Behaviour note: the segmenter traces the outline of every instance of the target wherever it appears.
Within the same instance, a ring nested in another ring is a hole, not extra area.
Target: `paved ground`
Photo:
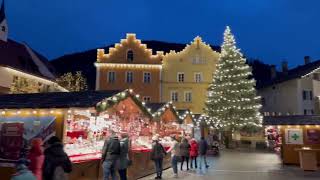
[[[179,172],[179,179],[194,180],[198,179],[201,180],[213,179],[222,180],[311,180],[320,179],[320,171],[314,172],[305,172],[295,166],[282,166],[280,160],[276,154],[263,152],[255,152],[243,151],[236,150],[234,151],[225,151],[218,157],[209,157],[209,163],[210,167],[205,170],[195,170]],[[172,169],[167,169],[164,173],[163,179],[172,179],[173,174]],[[140,179],[143,180],[147,180],[154,179],[154,175]]]

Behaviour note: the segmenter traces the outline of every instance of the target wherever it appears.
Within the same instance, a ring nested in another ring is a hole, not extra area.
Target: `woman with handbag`
[[[164,148],[159,142],[159,138],[158,136],[154,136],[152,139],[153,143],[151,154],[151,159],[154,161],[157,175],[155,178],[156,179],[162,179],[163,163],[163,159],[166,154],[166,152]]]
[[[168,151],[167,152],[167,153],[171,152],[171,163],[173,170],[174,174],[174,178],[178,178],[178,162],[181,162],[180,144],[176,139],[175,135],[174,134],[172,137],[171,135],[171,140],[172,142],[170,147]]]
[[[128,155],[129,153],[129,139],[127,134],[123,134],[121,135],[120,146],[120,153],[118,167],[118,171],[120,178],[120,180],[127,180],[127,169],[131,162]]]

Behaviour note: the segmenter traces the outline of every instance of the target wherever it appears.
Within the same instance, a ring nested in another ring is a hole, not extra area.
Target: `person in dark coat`
[[[117,162],[119,161],[120,155],[120,142],[118,136],[112,130],[110,138],[105,141],[102,152],[102,159],[103,165],[102,163],[104,178],[103,176],[104,180],[109,180],[109,176],[111,176],[113,180],[116,180],[117,178],[116,174],[115,173],[117,166]]]
[[[181,161],[181,172],[183,169],[183,164],[185,160],[187,165],[187,170],[189,170],[189,156],[190,144],[189,144],[187,139],[185,138],[183,138],[181,143],[180,146],[180,151],[182,160]]]
[[[31,148],[29,153],[28,158],[30,161],[29,169],[33,172],[34,175],[36,176],[37,180],[42,180],[42,168],[44,160],[44,155],[42,149],[42,139],[40,138],[36,138],[31,141]]]
[[[28,168],[29,160],[22,158],[20,159],[19,159],[16,165],[16,172],[11,178],[11,180],[36,180],[36,178],[33,174]]]
[[[155,164],[156,171],[156,175],[155,179],[162,179],[163,163],[163,159],[167,153],[166,152],[163,146],[159,143],[159,139],[158,136],[156,136],[152,138],[153,141],[151,155],[151,160],[153,160]]]
[[[208,148],[208,144],[204,137],[201,137],[201,140],[199,142],[199,146],[200,162],[199,167],[201,170],[202,166],[203,161],[204,163],[206,168],[210,167],[209,166],[206,159],[206,156]]]
[[[118,171],[120,178],[120,180],[127,180],[127,169],[129,165],[129,139],[127,134],[123,134],[121,135],[120,146],[120,154],[119,158]]]
[[[192,139],[190,143],[191,148],[190,149],[191,166],[192,169],[193,167],[193,162],[194,160],[195,168],[197,168],[197,164],[198,148],[198,144],[196,140],[194,139]]]
[[[44,152],[45,157],[42,171],[43,179],[46,180],[64,180],[68,179],[68,175],[66,175],[72,171],[72,164],[68,156],[65,152],[63,148],[63,145],[61,141],[58,137],[54,136],[47,141],[47,147]]]

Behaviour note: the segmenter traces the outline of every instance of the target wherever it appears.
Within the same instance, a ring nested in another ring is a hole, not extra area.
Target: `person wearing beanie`
[[[45,157],[42,171],[42,175],[44,180],[64,180],[68,179],[68,175],[66,175],[72,171],[72,165],[70,160],[68,156],[65,152],[63,148],[63,145],[61,141],[58,137],[54,136],[47,141],[47,147],[44,152]]]
[[[20,158],[16,164],[16,172],[11,178],[11,180],[36,180],[36,178],[28,168],[27,166],[29,163],[30,162],[26,159],[22,158],[21,160]]]
[[[158,136],[154,136],[152,139],[153,142],[152,143],[151,160],[153,160],[155,164],[156,171],[156,175],[155,179],[162,179],[163,163],[163,159],[166,154],[167,154],[164,148],[159,142],[159,138]]]
[[[37,180],[42,180],[42,168],[44,159],[44,155],[42,149],[42,139],[40,138],[36,138],[31,141],[31,148],[28,157],[29,161],[30,159],[30,163],[29,167],[33,174],[36,176]]]

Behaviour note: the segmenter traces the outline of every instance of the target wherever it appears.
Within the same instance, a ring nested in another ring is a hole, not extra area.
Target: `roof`
[[[0,95],[0,109],[11,109],[32,108],[58,108],[81,107],[95,107],[97,103],[120,92],[121,91],[84,91],[82,92],[59,92],[45,93],[23,94],[14,94]]]
[[[5,11],[4,0],[3,0],[1,5],[0,14],[0,24],[4,19],[5,21],[6,16],[5,18]]]
[[[147,106],[145,107],[150,108],[152,114],[158,111],[158,110],[166,105],[166,103],[150,103],[145,105]]]
[[[297,67],[287,71],[286,73],[280,72],[278,72],[276,78],[265,81],[260,84],[257,88],[261,89],[272,85],[284,82],[290,80],[294,79],[299,78],[319,68],[320,66],[320,60],[316,60],[318,61],[311,62],[307,64],[301,65]]]
[[[177,110],[177,111],[179,115],[180,116],[185,114],[186,112],[190,112],[190,110],[188,109],[181,109]]]
[[[263,124],[266,125],[320,125],[320,116],[318,115],[290,115],[288,116],[266,116],[265,115]]]
[[[24,44],[19,43],[9,39],[8,40],[7,42],[3,41],[0,41],[0,66],[11,67],[20,71],[39,76],[48,79],[53,79],[54,75],[52,74],[53,68],[47,60],[47,59],[36,52],[28,46]]]

